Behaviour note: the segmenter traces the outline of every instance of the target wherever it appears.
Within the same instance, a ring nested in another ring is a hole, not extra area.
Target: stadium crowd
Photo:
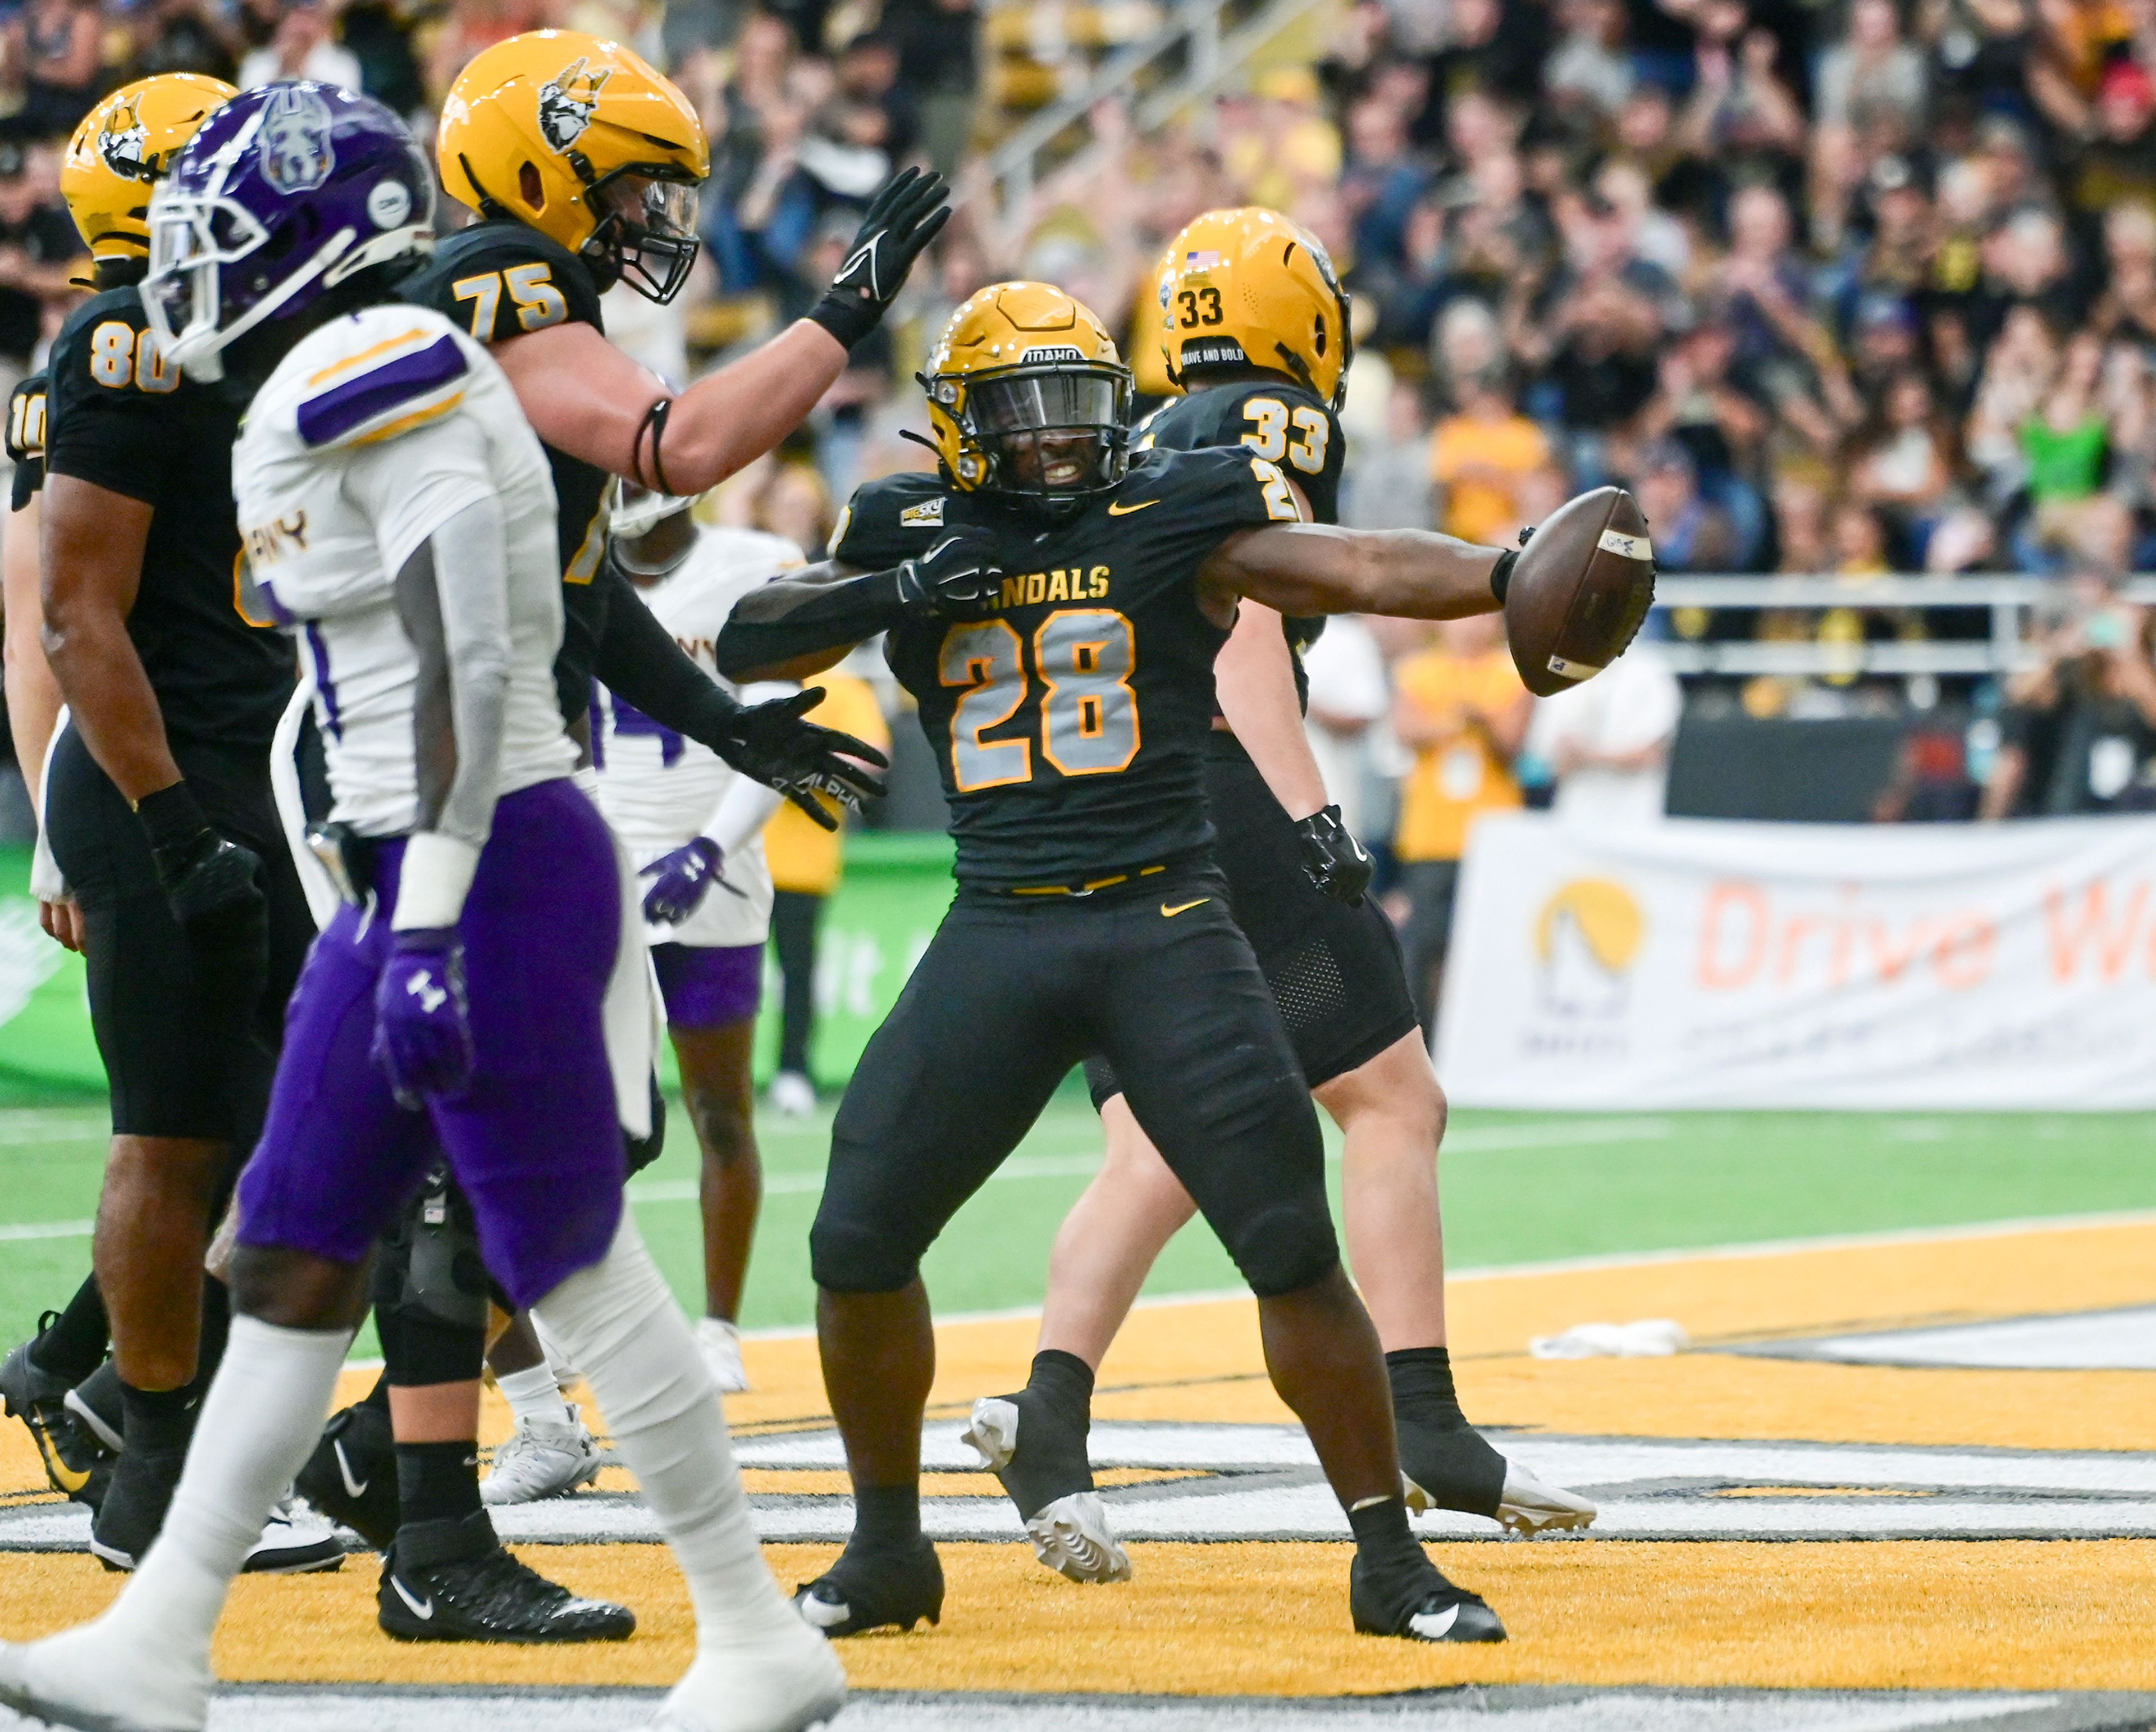
[[[1982,617],[1862,606],[1863,581],[1887,573],[2029,572],[2059,578],[2059,603],[2030,620],[2041,666],[2010,680],[1948,681],[1943,695],[1976,719],[1908,772],[1941,796],[1887,790],[1887,815],[1994,815],[2140,804],[2156,740],[2156,673],[2142,618],[2107,588],[2156,553],[2156,4],[2150,0],[1377,0],[1315,11],[1215,100],[1144,136],[1120,102],[1096,107],[1082,149],[1008,207],[983,165],[1013,116],[1012,33],[982,0],[747,5],[742,0],[360,0],[285,5],[272,0],[30,0],[0,37],[0,372],[28,370],[73,298],[74,238],[55,193],[56,144],[103,90],[145,72],[193,69],[250,85],[300,75],[360,85],[429,130],[442,93],[474,52],[520,29],[566,23],[628,41],[675,75],[701,110],[715,148],[697,279],[668,309],[615,291],[608,315],[624,346],[677,381],[699,373],[797,317],[834,268],[865,198],[895,162],[924,159],[955,174],[969,196],[888,326],[865,344],[803,433],[724,489],[717,514],[820,546],[839,500],[864,478],[927,462],[911,373],[947,311],[983,283],[1019,274],[1064,283],[1122,333],[1144,388],[1160,392],[1153,271],[1166,239],[1202,208],[1255,202],[1288,212],[1327,243],[1357,299],[1344,522],[1431,523],[1470,539],[1505,539],[1576,489],[1615,480],[1640,494],[1663,572],[1837,574],[1852,604],[1828,611],[1670,610],[1665,635],[1840,643],[1984,631]],[[1354,816],[1406,862],[1432,845],[1447,859],[1480,804],[1540,799],[1598,748],[1528,727],[1493,646],[1349,624],[1321,659],[1314,732]],[[1693,688],[1755,715],[1895,714],[1938,701],[1938,681],[1866,679],[1851,671]],[[1628,762],[1675,726],[1675,684],[1663,671],[1604,745]],[[1055,33],[1030,30],[1024,50],[1052,57]],[[1064,8],[1070,56],[1088,8]]]

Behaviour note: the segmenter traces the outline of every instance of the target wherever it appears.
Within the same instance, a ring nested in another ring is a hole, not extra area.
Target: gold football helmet
[[[696,228],[696,189],[710,173],[710,149],[701,120],[682,92],[640,57],[624,47],[573,30],[542,30],[514,36],[480,53],[465,68],[444,103],[438,135],[438,164],[447,191],[484,215],[514,217],[593,263],[606,279],[624,280],[656,303],[670,301],[685,285],[700,246]]]
[[[1194,220],[1175,238],[1160,269],[1163,348],[1169,380],[1180,390],[1193,369],[1245,365],[1288,373],[1337,412],[1353,351],[1348,301],[1322,244],[1301,225],[1270,209],[1248,207],[1208,212]]]
[[[961,491],[990,490],[1054,506],[1112,488],[1122,481],[1127,463],[1132,380],[1106,328],[1091,311],[1051,285],[1018,280],[993,285],[976,293],[952,314],[919,380],[926,391],[934,447],[952,483]]]
[[[80,122],[69,141],[60,170],[59,187],[74,221],[97,261],[141,258],[149,253],[148,205],[154,186],[206,119],[239,93],[233,85],[200,75],[173,72],[130,83],[105,96]]]

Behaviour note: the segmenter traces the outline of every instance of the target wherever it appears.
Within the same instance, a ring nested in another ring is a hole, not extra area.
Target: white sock
[[[211,1638],[233,1579],[260,1537],[264,1520],[315,1447],[353,1332],[287,1329],[242,1314],[233,1318],[225,1354],[203,1405],[185,1466],[160,1535],[103,1621],[109,1630],[181,1653],[206,1667]]]
[[[571,1417],[552,1368],[543,1362],[522,1372],[496,1375],[496,1383],[520,1426],[529,1425],[567,1425]]]
[[[749,1644],[767,1636],[795,1638],[804,1627],[782,1596],[760,1550],[734,1460],[716,1390],[682,1314],[644,1247],[626,1210],[616,1239],[603,1262],[568,1277],[534,1308],[585,1372],[613,1440],[665,1534],[688,1583],[701,1644]]]

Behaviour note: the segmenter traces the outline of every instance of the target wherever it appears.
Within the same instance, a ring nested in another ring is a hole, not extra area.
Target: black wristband
[[[133,807],[155,852],[185,844],[211,828],[208,819],[183,779],[141,798]]]
[[[1490,587],[1492,594],[1502,607],[1505,602],[1512,570],[1520,556],[1517,550],[1507,549],[1502,552],[1490,574]]]
[[[823,328],[850,352],[880,321],[885,307],[864,289],[857,286],[833,285],[806,317]]]

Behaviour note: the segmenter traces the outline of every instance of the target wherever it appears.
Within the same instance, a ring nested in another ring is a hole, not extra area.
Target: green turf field
[[[1461,1267],[2101,1210],[2156,1208],[2156,1115],[1882,1115],[1779,1113],[1557,1116],[1462,1112],[1455,1116],[1443,1165],[1449,1254]],[[0,1343],[19,1339],[42,1307],[59,1303],[85,1272],[106,1122],[99,1106],[9,1097],[0,1108]],[[1098,1156],[1099,1124],[1081,1097],[1060,1096],[1010,1164],[964,1210],[927,1262],[927,1278],[939,1309],[974,1311],[1036,1303],[1055,1229]],[[767,1194],[743,1323],[752,1327],[806,1323],[813,1311],[805,1245],[827,1146],[828,1122],[765,1118],[761,1124]],[[690,1144],[677,1111],[665,1156],[633,1187],[643,1231],[686,1303],[700,1301],[700,1242]],[[1234,1271],[1200,1225],[1172,1244],[1150,1283],[1156,1293],[1232,1287]]]

